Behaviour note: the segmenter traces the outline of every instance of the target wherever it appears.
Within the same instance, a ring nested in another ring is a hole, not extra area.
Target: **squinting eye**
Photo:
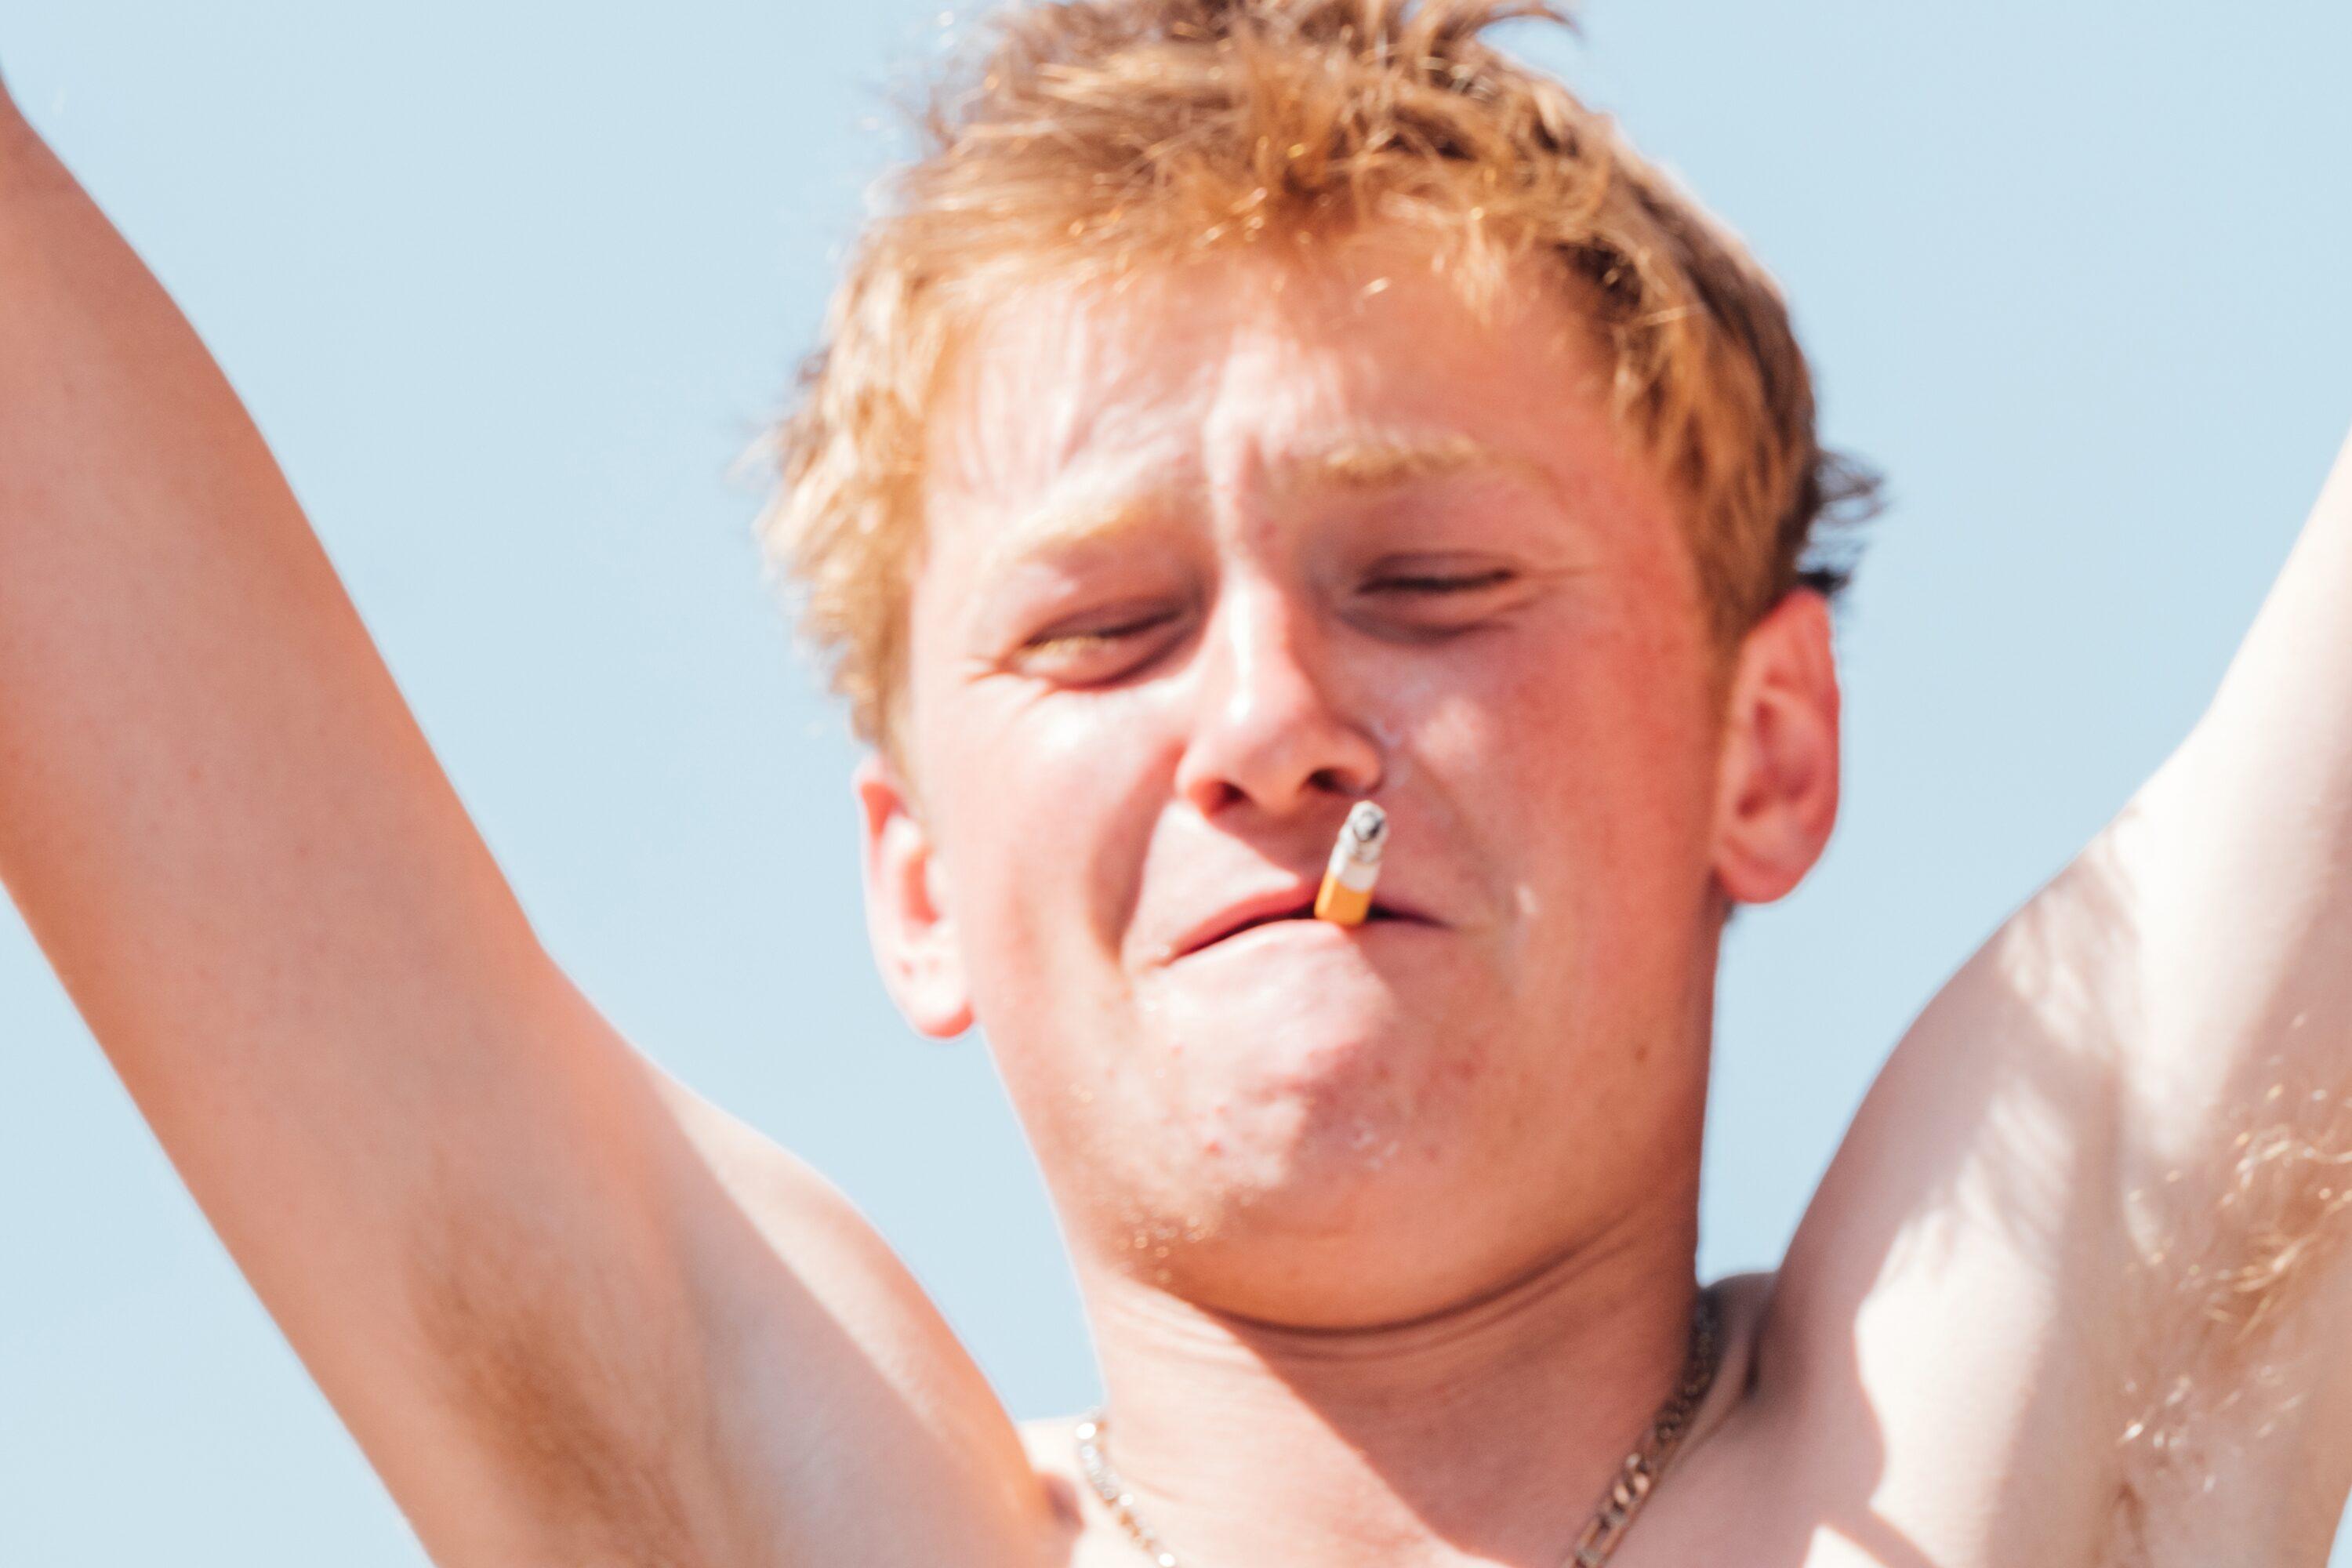
[[[1368,584],[1369,591],[1389,593],[1457,594],[1506,585],[1515,580],[1515,574],[1505,567],[1466,574],[1394,574],[1377,578]]]
[[[1034,638],[1024,647],[1030,650],[1063,647],[1087,647],[1142,635],[1164,626],[1174,617],[1174,611],[1162,611],[1142,618],[1103,626],[1050,632]]]
[[[1354,615],[1367,630],[1413,639],[1444,637],[1500,623],[1523,603],[1530,579],[1513,563],[1490,564],[1478,559],[1433,553],[1421,556],[1402,556],[1370,563],[1357,590]]]
[[[1131,673],[1149,660],[1182,615],[1179,608],[1165,607],[1137,615],[1114,616],[1097,624],[1068,623],[1034,637],[1021,647],[1015,659],[1023,668],[1074,683],[1105,682]]]

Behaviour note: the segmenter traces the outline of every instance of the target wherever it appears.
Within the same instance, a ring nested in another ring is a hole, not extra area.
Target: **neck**
[[[1676,1190],[1504,1288],[1408,1323],[1364,1329],[1306,1330],[1244,1321],[1191,1303],[1113,1269],[1080,1265],[1108,1398],[1108,1454],[1148,1521],[1188,1568],[1276,1562],[1300,1568],[1358,1568],[1366,1562],[1428,1568],[1497,1563],[1557,1568],[1679,1379],[1695,1293],[1696,1194]]]

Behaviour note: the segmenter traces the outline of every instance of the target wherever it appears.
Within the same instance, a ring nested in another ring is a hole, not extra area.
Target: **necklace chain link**
[[[1659,1412],[1640,1446],[1628,1454],[1594,1515],[1586,1525],[1560,1568],[1602,1568],[1659,1483],[1715,1376],[1720,1351],[1717,1305],[1712,1292],[1702,1289],[1694,1305],[1688,1349],[1677,1385]],[[1136,1510],[1134,1494],[1111,1466],[1104,1451],[1108,1415],[1099,1408],[1078,1424],[1075,1433],[1077,1458],[1091,1489],[1155,1568],[1183,1568],[1179,1560]]]

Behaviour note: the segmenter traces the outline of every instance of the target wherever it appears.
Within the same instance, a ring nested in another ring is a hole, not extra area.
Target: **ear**
[[[1735,903],[1769,903],[1792,890],[1818,860],[1834,826],[1840,794],[1840,707],[1828,604],[1818,591],[1798,588],[1786,595],[1743,639],[1730,685],[1717,796],[1715,868],[1718,882]]]
[[[887,762],[871,754],[856,769],[855,787],[861,808],[864,876],[870,940],[887,988],[909,1025],[926,1035],[947,1039],[968,1030],[973,1021],[969,989],[935,845],[916,810],[911,795]]]

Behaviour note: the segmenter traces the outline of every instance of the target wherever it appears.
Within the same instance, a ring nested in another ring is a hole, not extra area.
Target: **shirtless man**
[[[782,455],[790,484],[771,527],[876,752],[858,774],[874,947],[907,1016],[938,1034],[982,1023],[1055,1194],[1097,1336],[1129,1514],[1189,1568],[1560,1563],[1686,1363],[1712,979],[1723,920],[1799,882],[1837,805],[1837,706],[1823,589],[1801,551],[1838,470],[1813,445],[1804,370],[1761,275],[1559,90],[1380,0],[1278,0],[1254,24],[1217,0],[1111,0],[1021,19],[940,121],[943,145],[859,258]],[[805,1167],[660,1077],[552,967],[449,791],[257,438],[184,321],[11,108],[0,112],[0,873],[180,1172],[440,1563],[1131,1565],[1148,1559],[1073,1465],[1067,1423],[1019,1430],[880,1240]],[[2352,1479],[2344,1185],[2352,1058],[2352,460],[2339,468],[2210,714],[2119,818],[1969,963],[1895,1049],[1777,1273],[1718,1287],[1720,1364],[1616,1565],[2318,1563]],[[1379,918],[1352,930],[1301,918],[1337,825],[1364,798],[1394,826]]]

